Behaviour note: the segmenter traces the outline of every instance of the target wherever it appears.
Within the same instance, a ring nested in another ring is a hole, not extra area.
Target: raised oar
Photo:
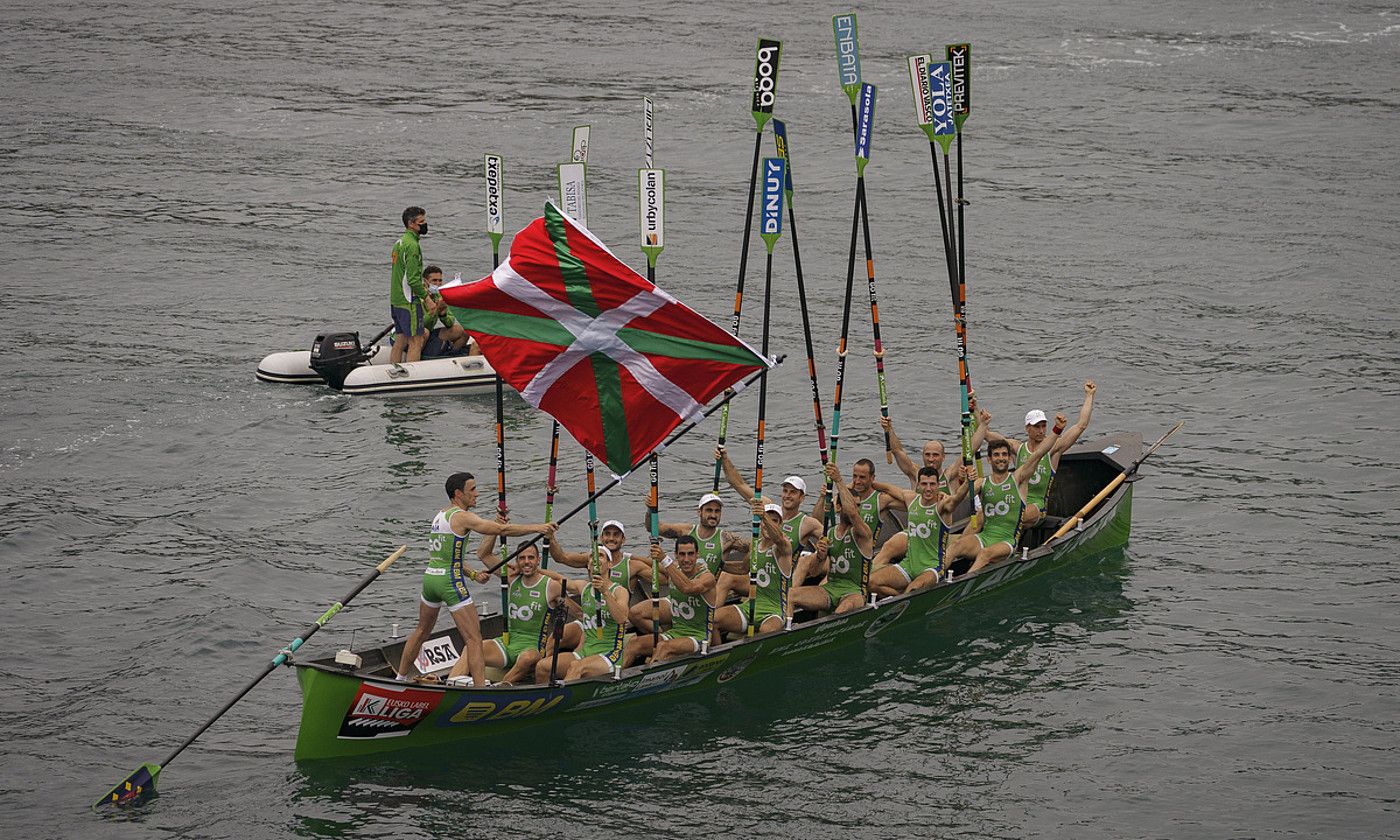
[[[868,194],[865,186],[864,167],[869,162],[872,146],[873,122],[876,100],[876,89],[874,85],[864,84],[861,92],[857,135],[858,199],[860,204],[871,316],[879,401],[882,417],[889,419],[889,406],[884,357],[885,352],[881,337],[872,246],[868,213]],[[893,463],[893,458],[890,434],[887,430],[885,436],[887,463]],[[864,146],[863,157],[860,150]]]
[[[644,168],[639,171],[639,226],[642,250],[647,258],[647,280],[655,285],[655,269],[657,257],[664,247],[664,170],[654,169],[654,123],[651,99],[644,99]],[[653,453],[650,458],[650,492],[648,512],[651,545],[659,545],[659,485],[657,456]],[[660,575],[658,561],[652,560],[652,589],[653,659],[660,642]]]
[[[698,426],[703,420],[721,409],[756,381],[766,376],[766,368],[751,374],[738,384],[725,391],[721,399],[705,408],[700,414],[672,432],[663,443],[652,450],[658,457],[675,442]],[[563,524],[585,508],[595,504],[596,500],[619,485],[646,460],[649,455],[633,463],[624,473],[615,477],[601,488],[590,493],[588,498],[555,520],[556,524]],[[508,559],[513,560],[524,548],[536,543],[541,537],[535,536],[517,546]],[[785,356],[780,354],[773,358],[774,365],[783,363]],[[500,563],[487,569],[487,573],[495,573]],[[590,455],[586,460],[591,468],[592,460]],[[596,529],[596,513],[592,513],[595,520],[594,528]]]
[[[808,371],[811,385],[817,444],[823,472],[829,457],[817,376],[806,292],[799,247],[798,234],[793,205],[793,183],[790,147],[785,122],[775,118],[773,124],[777,153],[785,162],[785,195],[803,329]]]
[[[591,545],[589,573],[591,577],[596,577],[600,571],[599,558],[598,525],[596,499],[600,494],[596,492],[595,463],[592,453],[586,451],[585,458],[588,513]],[[602,639],[602,603],[603,593],[595,586],[594,591],[597,607],[595,611],[595,627],[597,639]],[[507,561],[503,559],[499,565],[504,566]],[[614,562],[618,562],[619,558],[613,557]],[[560,523],[568,517],[561,518]]]
[[[288,661],[291,655],[405,553],[407,546],[400,546],[397,550],[383,560],[370,572],[345,596],[331,605],[319,618],[268,663],[260,673],[249,682],[229,701],[159,763],[144,763],[91,806],[95,810],[104,806],[121,807],[137,805],[156,793],[157,781],[162,770],[271,672]]]
[[[846,14],[833,16],[832,25],[836,48],[839,83],[850,101],[853,135],[858,135],[858,124],[857,104],[862,82],[859,57],[858,34],[857,20],[854,11]]]
[[[783,42],[759,38],[757,48],[751,114],[756,124],[756,130],[749,186],[746,218],[742,238],[740,261],[731,329],[732,335],[738,335],[742,312],[743,292],[745,282],[763,129],[765,124],[772,116],[776,94],[776,86]],[[725,402],[719,425],[718,446],[722,448],[726,444],[730,406]],[[722,468],[721,459],[715,459],[712,490],[718,492]]]
[[[766,246],[766,266],[760,353],[766,360],[769,352],[773,249],[781,234],[786,180],[786,162],[782,157],[763,159],[763,199],[761,225],[761,236]],[[752,637],[755,632],[758,556],[758,547],[760,539],[760,518],[764,513],[753,513],[752,520],[749,583],[749,609],[747,635]],[[760,382],[756,441],[754,499],[761,499],[763,480],[767,382],[766,377]]]
[[[1097,494],[1074,515],[1066,520],[1061,526],[1046,542],[1046,544],[1062,537],[1075,527],[1095,508],[1120,485],[1134,474],[1143,462],[1155,452],[1171,435],[1184,426],[1184,421],[1179,421],[1140,457],[1118,475],[1102,490]]]
[[[485,178],[487,194],[487,233],[492,245],[493,270],[500,265],[499,248],[504,229],[503,218],[503,160],[500,156],[487,153],[484,158]],[[498,514],[502,517],[507,516],[506,489],[506,470],[503,415],[504,389],[503,380],[498,374],[495,378],[495,419]],[[499,585],[502,618],[509,619],[509,584],[508,573],[503,561],[499,577]],[[508,554],[507,538],[501,535],[499,539],[501,557],[504,562]],[[505,620],[501,636],[503,644],[509,644],[509,621]]]
[[[551,442],[548,468],[544,520],[547,523],[552,521],[553,505],[557,487],[556,483],[559,441],[559,424],[557,420],[552,422]],[[541,567],[548,568],[549,552],[545,551],[541,563]],[[548,542],[552,544],[552,537]]]
[[[957,251],[958,305],[963,396],[964,425],[967,436],[966,446],[970,449],[972,436],[975,431],[977,421],[970,411],[969,396],[973,388],[967,356],[966,276],[965,265],[965,228],[964,209],[967,203],[963,194],[963,125],[970,113],[971,106],[970,61],[970,44],[964,43],[946,46],[954,123],[957,139],[958,160],[957,171]],[[979,478],[983,475],[983,463],[978,459],[976,463]]]

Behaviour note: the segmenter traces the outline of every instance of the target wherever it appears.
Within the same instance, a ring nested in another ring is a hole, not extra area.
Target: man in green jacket
[[[426,212],[422,207],[407,207],[402,214],[405,231],[391,251],[390,305],[395,331],[390,357],[391,363],[420,360],[428,336],[425,305],[427,295],[423,277],[423,260],[419,241],[427,232]]]

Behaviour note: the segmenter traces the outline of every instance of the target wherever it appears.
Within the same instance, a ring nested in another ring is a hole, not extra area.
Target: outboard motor
[[[349,373],[367,361],[369,357],[360,343],[358,332],[337,332],[319,334],[313,343],[310,354],[310,367],[334,389],[341,390]]]

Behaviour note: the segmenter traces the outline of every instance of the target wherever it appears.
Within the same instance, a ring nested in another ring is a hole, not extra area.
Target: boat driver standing
[[[390,357],[391,363],[412,362],[420,360],[427,338],[425,302],[427,296],[423,276],[423,262],[420,240],[428,231],[425,209],[412,205],[404,210],[402,216],[405,231],[391,250],[390,306],[395,332]]]

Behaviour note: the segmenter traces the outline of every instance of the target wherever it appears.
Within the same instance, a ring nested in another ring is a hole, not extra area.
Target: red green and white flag
[[[627,473],[680,425],[701,413],[705,404],[730,386],[771,364],[751,347],[639,275],[580,224],[549,202],[543,214],[515,236],[508,257],[491,275],[476,282],[443,285],[441,294],[473,337],[496,372],[531,404],[558,420],[578,442],[619,475]]]

